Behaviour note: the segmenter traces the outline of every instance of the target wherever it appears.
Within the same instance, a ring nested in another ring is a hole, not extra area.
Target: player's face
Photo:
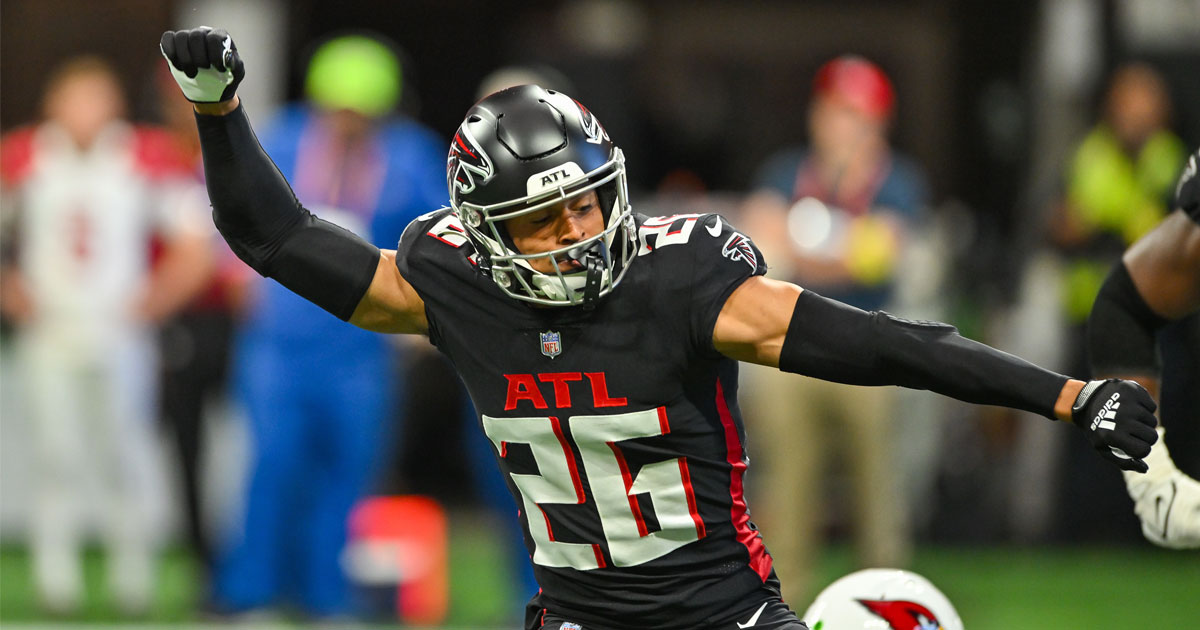
[[[809,125],[814,148],[825,158],[837,162],[841,162],[851,158],[866,142],[882,137],[885,127],[884,122],[861,111],[844,99],[836,97],[819,97],[814,103],[810,111]]]
[[[567,247],[585,238],[597,235],[604,230],[604,221],[598,198],[593,190],[579,196],[567,199],[538,211],[516,217],[505,222],[505,226],[518,251],[523,254],[536,254]],[[542,273],[554,273],[555,263],[545,257],[528,261],[535,270]],[[564,272],[577,271],[581,266],[576,262],[563,258],[557,261],[558,270]]]
[[[78,145],[87,147],[106,126],[121,116],[124,108],[124,102],[119,88],[109,76],[98,73],[84,73],[67,78],[47,96],[45,107],[47,116],[63,127]]]

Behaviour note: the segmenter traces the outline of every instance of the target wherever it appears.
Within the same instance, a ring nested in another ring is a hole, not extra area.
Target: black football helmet
[[[569,96],[534,85],[521,85],[494,93],[471,107],[453,139],[447,161],[447,176],[451,205],[481,257],[480,265],[506,294],[521,300],[549,306],[590,305],[616,288],[637,252],[636,229],[628,199],[624,156],[589,110]],[[593,190],[598,194],[606,229],[564,248],[533,254],[518,252],[503,222]],[[537,258],[560,260],[565,256],[581,262],[583,269],[577,272],[563,272],[553,263],[554,273],[535,272],[529,261]]]

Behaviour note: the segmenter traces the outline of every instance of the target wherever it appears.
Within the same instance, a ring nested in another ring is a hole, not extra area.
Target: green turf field
[[[1141,630],[1194,630],[1200,628],[1200,555],[1195,552],[1168,552],[1144,546],[1073,548],[1052,547],[1023,548],[925,547],[918,549],[913,568],[936,583],[954,601],[968,630],[1050,630],[1130,628]],[[191,564],[180,550],[168,552],[162,569],[157,601],[151,617],[138,623],[122,619],[104,603],[100,587],[104,570],[99,552],[88,553],[86,565],[89,596],[84,614],[78,620],[48,620],[40,618],[33,602],[26,551],[15,547],[0,548],[0,627],[17,629],[78,627],[82,623],[113,628],[140,627],[208,628],[193,610],[199,596]],[[515,628],[519,599],[501,568],[504,557],[486,527],[456,526],[452,539],[452,613],[445,628]],[[854,569],[850,552],[844,547],[833,547],[820,560],[825,583]]]

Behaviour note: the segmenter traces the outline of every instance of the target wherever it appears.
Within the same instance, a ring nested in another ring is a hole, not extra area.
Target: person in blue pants
[[[245,615],[269,612],[285,605],[317,620],[353,614],[351,591],[339,560],[347,538],[346,521],[353,504],[370,488],[393,430],[387,426],[398,397],[397,351],[380,335],[350,327],[275,283],[262,281],[255,287],[236,346],[234,385],[248,416],[253,456],[242,515],[217,561],[211,605],[219,613]],[[443,141],[419,123],[392,115],[400,93],[401,71],[397,56],[380,38],[347,34],[324,43],[314,52],[306,78],[307,101],[284,108],[262,135],[261,143],[285,177],[306,183],[296,188],[296,196],[317,215],[384,247],[394,247],[406,225],[418,215],[446,205]]]

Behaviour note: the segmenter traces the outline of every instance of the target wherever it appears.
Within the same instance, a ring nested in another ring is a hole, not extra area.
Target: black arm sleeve
[[[262,148],[241,105],[225,116],[196,115],[202,147],[207,186],[216,226],[236,254],[259,274],[271,278],[343,320],[349,319],[373,279],[380,253],[377,248],[351,232],[314,216],[299,203],[286,180]]]
[[[905,320],[883,312],[866,312],[806,290],[798,298],[780,356],[780,369],[836,382],[859,385],[895,385],[932,391],[971,403],[997,405],[1030,411],[1055,419],[1054,406],[1067,377],[1044,369],[1011,355],[959,335],[956,328],[948,324]]]
[[[1113,267],[1100,290],[1088,320],[1087,335],[1089,358],[1094,372],[1098,375],[1133,374],[1156,374],[1159,368],[1156,351],[1156,331],[1168,322],[1156,313],[1146,304],[1122,261]]]

